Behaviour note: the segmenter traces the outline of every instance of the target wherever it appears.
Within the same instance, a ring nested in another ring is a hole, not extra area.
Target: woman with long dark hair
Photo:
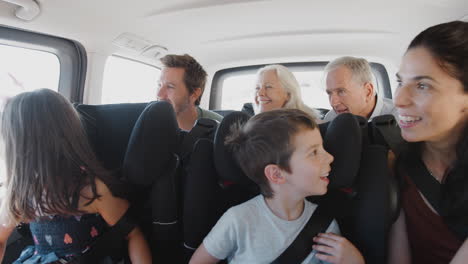
[[[391,232],[390,249],[390,263],[465,263],[468,258],[468,75],[468,22],[455,21],[430,27],[419,34],[411,43],[403,58],[397,76],[399,85],[394,99],[403,138],[408,142],[407,149],[400,154],[396,161],[395,171],[402,183],[402,211]]]
[[[0,231],[0,262],[3,257],[6,241],[16,225],[29,222],[35,245],[26,248],[14,263],[44,263],[72,261],[88,250],[107,228],[116,224],[130,206],[127,201],[115,196],[111,191],[116,182],[107,170],[100,165],[89,144],[78,114],[68,100],[58,93],[48,89],[41,89],[36,91],[21,93],[8,101],[2,116],[1,133],[5,145],[6,161],[6,196],[2,199]],[[135,227],[128,235],[128,245],[129,255],[133,263],[151,263],[151,257],[148,246],[139,228]]]

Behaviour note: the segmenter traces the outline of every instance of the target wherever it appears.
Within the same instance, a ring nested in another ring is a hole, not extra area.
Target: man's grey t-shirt
[[[203,118],[207,118],[215,120],[219,122],[221,122],[223,118],[224,117],[216,113],[209,110],[206,110],[198,106],[197,107],[197,111],[198,115],[197,119]]]
[[[223,215],[204,240],[203,244],[210,255],[218,259],[228,259],[228,263],[253,263],[270,263],[276,259],[294,240],[309,220],[317,206],[305,200],[304,211],[298,219],[291,221],[284,220],[274,215],[267,205],[263,196],[259,195],[246,202],[231,208]],[[315,258],[315,251],[312,251],[312,243],[311,246],[311,254],[301,263],[305,264],[326,263]],[[339,234],[339,227],[334,219],[326,231]]]

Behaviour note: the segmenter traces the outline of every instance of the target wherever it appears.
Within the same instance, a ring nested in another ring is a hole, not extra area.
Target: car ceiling
[[[14,6],[0,0],[0,24],[64,37],[77,40],[84,45],[88,53],[117,54],[126,55],[125,51],[112,44],[113,40],[122,33],[130,33],[167,48],[169,53],[190,53],[208,67],[219,68],[257,63],[267,63],[271,61],[301,61],[314,59],[329,58],[340,55],[359,55],[396,65],[409,41],[421,30],[431,25],[452,20],[460,19],[468,14],[468,1],[464,0],[398,0],[394,1],[362,0],[330,0],[326,1],[298,0],[164,0],[44,0],[38,1],[41,7],[41,13],[34,21],[24,22],[14,17]]]

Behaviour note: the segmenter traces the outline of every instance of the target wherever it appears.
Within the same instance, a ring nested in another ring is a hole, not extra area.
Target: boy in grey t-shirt
[[[321,195],[327,193],[328,175],[333,157],[323,149],[321,136],[316,124],[306,113],[295,109],[281,109],[262,113],[253,117],[242,127],[233,130],[231,137],[227,139],[226,144],[231,147],[235,158],[245,174],[260,187],[261,195],[228,210],[221,218],[207,236],[190,260],[191,264],[216,263],[225,258],[230,263],[271,263],[291,244],[310,218],[317,206],[305,200],[306,196]],[[334,220],[325,233],[317,235],[314,240],[318,245],[311,246],[311,252],[302,263],[321,263],[325,261],[331,263],[364,263],[363,255],[346,239],[338,235],[339,229]]]
[[[227,258],[229,263],[252,263],[252,259],[257,263],[270,263],[278,256],[278,252],[283,252],[294,240],[303,228],[311,216],[317,206],[305,200],[304,210],[300,217],[294,220],[288,221],[277,216],[269,209],[263,196],[258,194],[258,196],[242,204],[229,209],[218,222],[216,226],[212,229],[209,235],[204,239],[203,244],[209,254],[218,259],[222,259]],[[301,263],[323,263],[314,257],[315,252],[311,252],[307,258]],[[340,233],[337,224],[334,220],[326,232]],[[232,251],[233,247],[237,250]]]

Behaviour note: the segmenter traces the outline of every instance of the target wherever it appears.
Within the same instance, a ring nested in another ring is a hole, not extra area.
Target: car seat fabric
[[[30,233],[29,225],[25,224],[20,224],[22,225],[17,226],[9,237],[7,242],[5,246],[5,251],[3,259],[2,264],[9,264],[15,261],[20,255],[24,248],[34,243],[31,232]]]
[[[362,158],[360,165],[359,174],[355,182],[356,193],[347,215],[343,216],[343,221],[339,221],[342,227],[344,234],[348,235],[350,241],[358,247],[365,258],[367,263],[385,263],[386,259],[387,243],[389,229],[391,225],[389,195],[391,190],[390,185],[391,178],[389,172],[387,164],[387,155],[388,151],[385,147],[377,145],[371,145],[363,149]]]
[[[254,183],[249,180],[245,176],[245,182],[238,182],[237,179],[242,172],[232,158],[228,151],[224,146],[224,137],[229,133],[231,123],[246,122],[250,117],[244,113],[236,111],[226,116],[217,128],[214,140],[206,139],[201,139],[196,142],[187,167],[184,192],[184,204],[183,208],[184,230],[185,263],[187,262],[195,250],[202,242],[204,238],[215,224],[227,208],[235,204],[245,201],[250,194],[245,195],[245,188],[241,188],[246,184],[256,187]],[[219,142],[215,150],[213,142]],[[239,183],[243,186],[240,188],[236,188]],[[219,162],[216,167],[216,161]]]
[[[324,147],[327,151],[333,155],[334,160],[331,166],[332,169],[329,176],[330,181],[329,188],[332,189],[347,187],[352,186],[360,166],[361,156],[359,154],[362,150],[362,135],[361,128],[357,119],[352,114],[344,114],[336,116],[336,119],[331,122],[318,125],[321,127],[326,127],[326,130],[321,129]]]
[[[369,127],[368,130],[370,141],[374,144],[384,146],[388,150],[392,151],[395,155],[399,155],[402,150],[407,146],[401,135],[401,130],[394,115],[384,115],[382,116],[373,117],[372,122],[366,123]],[[391,174],[389,182],[390,191],[388,195],[390,219],[391,223],[395,222],[399,215],[401,205],[399,199],[400,195],[399,184],[396,178]]]
[[[252,103],[244,103],[242,107],[241,112],[243,112],[249,115],[250,116],[256,115],[255,114],[254,108]]]
[[[213,144],[212,140],[206,139],[200,139],[195,145],[187,170],[185,181],[183,211],[184,252],[187,263],[197,247],[201,244],[203,239],[221,216],[223,212],[222,201],[222,189],[218,182],[219,178],[214,166],[213,157]]]
[[[229,208],[244,202],[254,197],[260,193],[258,186],[244,174],[244,173],[233,157],[232,152],[224,143],[228,135],[230,135],[232,126],[237,126],[242,125],[247,122],[250,117],[249,115],[243,112],[234,112],[224,118],[217,129],[214,140],[214,162],[216,170],[219,176],[219,184],[223,187],[222,197],[223,201],[222,208],[223,213]]]
[[[123,174],[124,178],[134,190],[131,200],[137,208],[141,227],[150,245],[153,254],[158,261],[174,261],[174,255],[179,256],[180,228],[180,191],[179,158],[177,152],[179,144],[180,133],[175,114],[171,105],[163,101],[149,103],[139,117],[132,131],[123,163]]]
[[[238,184],[245,184],[250,185],[255,183],[245,176],[241,169],[235,161],[230,150],[224,144],[226,137],[230,134],[231,126],[236,125],[240,125],[246,123],[250,119],[249,115],[243,112],[237,112],[237,111],[230,114],[225,117],[220,124],[216,132],[214,140],[214,160],[216,171],[220,174],[221,180]]]
[[[229,114],[235,111],[233,110],[210,110],[224,117]]]
[[[330,123],[324,138],[325,149],[331,153],[335,158],[333,162],[329,188],[329,192],[324,196],[324,203],[335,208],[335,215],[344,235],[359,248],[368,263],[386,263],[386,257],[388,233],[398,211],[398,207],[394,204],[398,196],[397,183],[391,175],[388,165],[388,146],[382,141],[376,142],[375,138],[368,136],[375,133],[372,126],[368,127],[368,122],[361,117],[348,114],[337,115],[338,120],[334,120]],[[361,149],[360,154],[353,151]],[[362,140],[358,140],[361,133]],[[358,141],[360,146],[355,146]],[[352,133],[352,137],[346,138]],[[354,159],[350,163],[348,159]],[[355,118],[355,122],[350,120]],[[355,176],[347,174],[355,174]]]
[[[134,126],[142,111],[146,107],[147,103],[142,103],[131,104],[88,105],[80,104],[75,107],[80,114],[87,134],[91,144],[97,156],[105,168],[115,171],[121,168],[127,147],[128,142]]]
[[[331,109],[319,108],[315,108],[316,112],[317,111],[319,118],[323,120],[325,116],[330,110]]]
[[[140,115],[133,128],[123,163],[123,172],[127,180],[133,184],[143,186],[149,186],[158,178],[158,174],[167,170],[167,165],[174,157],[178,145],[179,133],[176,117],[171,105],[166,102],[160,101],[149,103]]]

